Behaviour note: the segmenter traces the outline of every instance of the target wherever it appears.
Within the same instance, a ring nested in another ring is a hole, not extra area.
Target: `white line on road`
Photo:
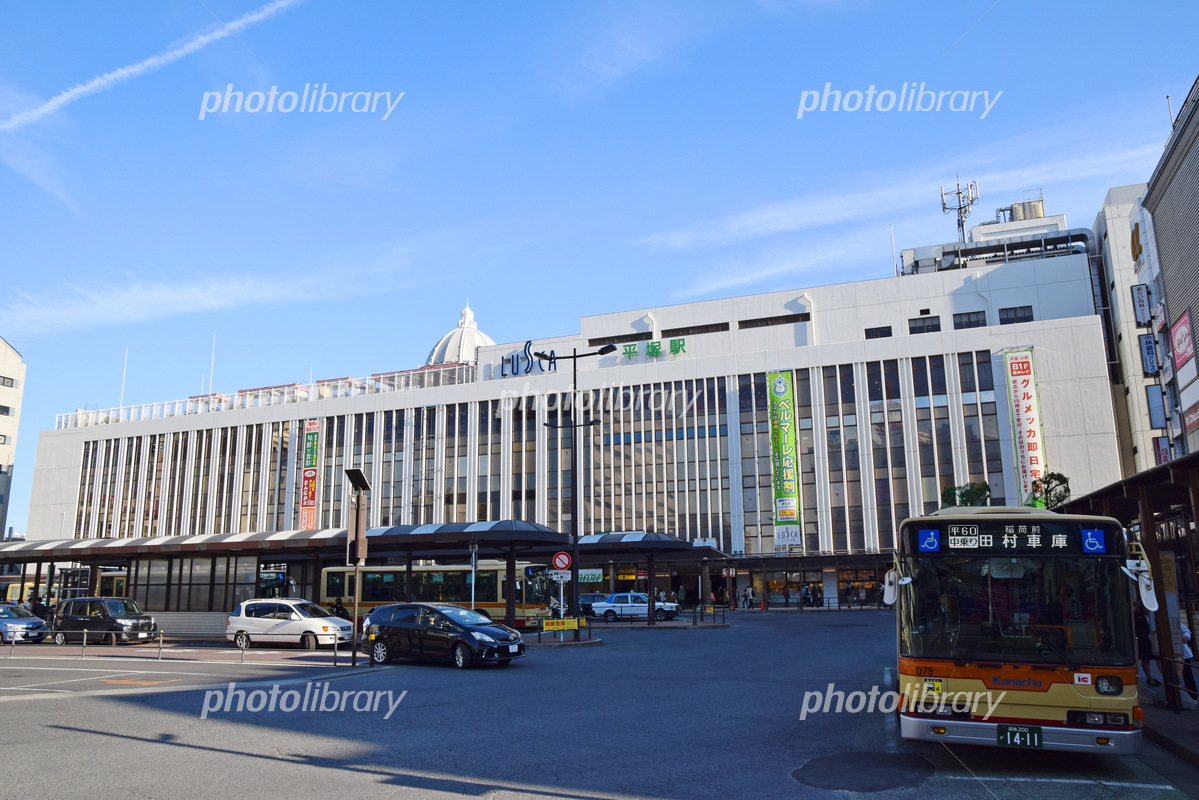
[[[13,687],[0,687],[0,689],[31,689],[39,687],[71,682],[99,680],[105,679],[94,676],[83,677],[53,681],[41,683],[29,684]],[[109,678],[122,676],[143,674],[137,671],[127,671],[105,676]]]
[[[895,713],[884,714],[884,725],[885,751],[888,753],[898,753],[898,746],[899,734],[897,721]],[[892,687],[892,669],[888,666],[884,671],[884,686],[891,690]]]
[[[1072,784],[1092,784],[1123,788],[1152,789],[1176,791],[1176,787],[1170,785],[1152,784],[1147,784],[1089,779],[1051,778],[1021,777],[989,776],[952,776],[944,775],[939,777],[949,780],[970,780],[1017,782],[1034,782]]]

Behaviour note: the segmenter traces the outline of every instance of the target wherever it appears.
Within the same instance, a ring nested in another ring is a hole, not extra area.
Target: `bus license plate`
[[[1003,746],[1025,748],[1042,748],[1042,727],[1036,726],[998,725],[998,745]]]

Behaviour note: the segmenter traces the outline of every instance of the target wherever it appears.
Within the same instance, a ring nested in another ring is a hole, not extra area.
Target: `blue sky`
[[[126,405],[181,399],[207,390],[214,333],[216,391],[415,368],[469,300],[481,329],[500,342],[569,334],[582,315],[885,276],[892,273],[890,223],[899,249],[954,240],[955,221],[940,211],[938,188],[956,177],[980,182],[979,223],[1029,189],[1044,189],[1047,213],[1065,213],[1072,226],[1090,228],[1108,187],[1146,181],[1170,132],[1165,95],[1180,103],[1199,72],[1193,41],[1199,4],[974,0],[914,4],[865,0],[363,3],[181,1],[55,5],[0,2],[0,334],[22,353],[28,368],[8,525],[24,531],[38,434],[62,412],[118,406],[127,347]],[[1002,92],[989,112],[815,112],[796,119],[804,90],[901,90],[905,81],[938,91]],[[405,93],[392,113],[327,113],[200,113],[206,91],[297,92],[313,82],[335,92]]]

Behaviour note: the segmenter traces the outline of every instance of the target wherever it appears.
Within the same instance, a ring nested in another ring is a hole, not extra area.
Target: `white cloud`
[[[105,91],[117,85],[166,66],[219,40],[227,37],[298,4],[302,0],[275,0],[224,25],[213,27],[173,48],[134,64],[116,69],[66,90],[39,106],[17,113],[0,123],[0,132],[12,132],[32,123],[83,97]]]
[[[925,167],[920,174],[877,176],[873,182],[878,188],[867,191],[838,194],[813,193],[705,221],[683,228],[655,233],[640,242],[660,250],[686,250],[733,245],[777,235],[865,221],[890,219],[919,207],[933,207],[941,185],[946,184],[946,170]],[[1020,137],[1020,142],[999,143],[958,156],[949,155],[939,159],[942,163],[963,164],[991,171],[975,172],[969,178],[978,181],[981,191],[991,198],[1010,198],[1025,188],[1082,182],[1087,179],[1107,176],[1120,181],[1130,174],[1148,175],[1161,152],[1161,143],[1139,140],[1088,147],[1076,141],[1070,146],[1023,149],[1031,137]],[[1011,201],[998,199],[996,207]]]

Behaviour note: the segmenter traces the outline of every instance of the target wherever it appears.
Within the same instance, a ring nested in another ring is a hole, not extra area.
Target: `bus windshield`
[[[1134,655],[1128,582],[1119,569],[1120,561],[1114,558],[1055,556],[907,555],[901,558],[903,572],[912,582],[900,586],[900,656],[919,658],[1047,664],[1121,666],[1134,665]]]

